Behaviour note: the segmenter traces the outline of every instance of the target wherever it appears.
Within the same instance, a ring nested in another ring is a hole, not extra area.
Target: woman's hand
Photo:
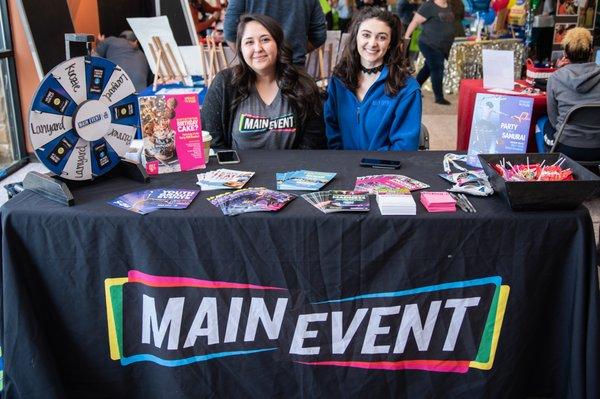
[[[556,65],[557,68],[560,68],[566,65],[570,64],[570,60],[565,56],[563,56],[563,57],[557,60]]]

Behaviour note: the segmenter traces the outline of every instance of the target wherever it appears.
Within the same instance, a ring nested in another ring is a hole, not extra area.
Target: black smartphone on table
[[[396,160],[388,160],[372,158],[363,158],[360,163],[361,166],[366,167],[376,168],[389,169],[399,169],[401,166],[401,162]]]
[[[217,151],[216,156],[217,156],[217,160],[219,164],[235,164],[240,162],[240,160],[236,151],[234,150],[224,150],[222,151]]]

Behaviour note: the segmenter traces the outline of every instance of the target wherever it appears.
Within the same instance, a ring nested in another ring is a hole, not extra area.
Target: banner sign
[[[167,367],[184,366],[217,358],[234,357],[239,361],[262,352],[272,352],[277,361],[287,361],[312,366],[327,366],[387,370],[417,370],[448,373],[466,373],[470,368],[489,370],[493,367],[510,288],[497,276],[405,289],[393,292],[368,293],[350,297],[307,303],[305,297],[286,288],[178,277],[155,276],[132,270],[127,277],[105,279],[105,287],[110,357],[124,366],[139,362],[150,362]]]

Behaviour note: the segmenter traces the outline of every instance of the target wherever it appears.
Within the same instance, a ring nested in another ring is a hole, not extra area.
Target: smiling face
[[[362,22],[359,27],[357,35],[357,49],[361,59],[361,64],[366,68],[370,68],[378,66],[382,64],[391,41],[391,28],[384,22],[378,19],[371,18]]]
[[[241,50],[244,60],[253,71],[259,75],[274,74],[277,57],[278,48],[274,39],[264,26],[255,21],[251,21],[246,24],[241,41]]]

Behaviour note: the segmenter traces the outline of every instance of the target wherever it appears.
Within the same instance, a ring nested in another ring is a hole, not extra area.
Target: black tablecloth
[[[142,216],[106,204],[118,195],[148,188],[197,188],[195,172],[159,176],[146,185],[118,177],[73,189],[76,205],[67,208],[26,190],[2,206],[2,346],[5,363],[5,397],[261,397],[522,397],[527,396],[598,397],[599,335],[598,281],[592,223],[586,208],[568,212],[512,212],[499,197],[471,199],[479,213],[427,213],[417,199],[417,216],[381,216],[373,198],[370,213],[323,214],[299,197],[278,213],[258,213],[227,217],[204,198],[219,192],[202,193],[187,210],[161,210]],[[326,189],[352,189],[356,176],[386,172],[358,167],[360,159],[370,153],[314,151],[240,152],[241,163],[229,168],[257,171],[248,186],[275,188],[275,172],[300,169],[338,172]],[[430,184],[433,191],[450,187],[440,178],[442,153],[381,153],[404,163],[398,172]],[[219,168],[213,159],[207,170]]]

